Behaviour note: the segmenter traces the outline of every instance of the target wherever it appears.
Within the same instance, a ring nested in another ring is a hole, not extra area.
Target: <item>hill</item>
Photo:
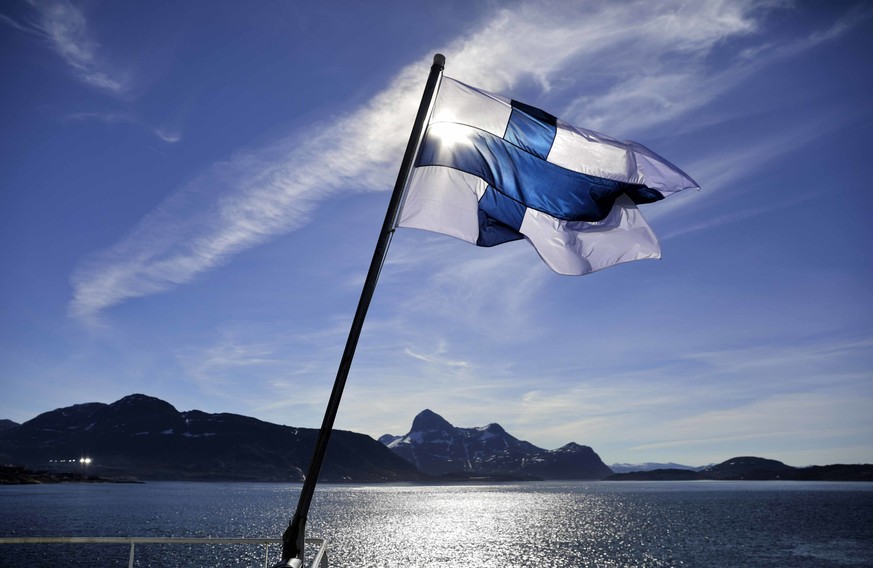
[[[277,425],[237,414],[210,414],[195,410],[180,412],[166,401],[135,393],[111,404],[86,403],[46,412],[23,424],[0,430],[0,462],[22,465],[34,470],[65,471],[104,476],[130,475],[143,480],[209,480],[302,481],[313,451],[318,430]],[[320,480],[332,482],[373,482],[418,480],[422,477],[413,467],[368,436],[336,429],[332,434]]]

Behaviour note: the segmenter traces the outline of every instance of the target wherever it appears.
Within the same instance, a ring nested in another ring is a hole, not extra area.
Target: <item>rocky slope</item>
[[[402,436],[384,435],[379,440],[396,454],[413,464],[423,473],[438,475],[463,473],[489,475],[509,475],[524,478],[549,479],[601,479],[613,473],[590,447],[571,443],[555,450],[546,450],[512,436],[496,423],[474,428],[457,428],[431,410],[424,410],[414,418],[410,432]]]

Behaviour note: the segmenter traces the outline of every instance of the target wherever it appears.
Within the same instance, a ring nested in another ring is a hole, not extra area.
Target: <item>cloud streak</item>
[[[120,97],[129,91],[129,79],[109,66],[101,52],[100,46],[90,32],[87,20],[81,10],[66,0],[52,0],[38,1],[28,0],[34,11],[34,19],[21,22],[0,14],[0,21],[20,31],[43,38],[73,71],[79,80],[91,86]]]
[[[267,147],[239,154],[216,164],[149,214],[122,240],[82,263],[72,276],[73,294],[68,313],[81,320],[95,322],[103,310],[131,299],[164,292],[230,260],[235,254],[306,224],[318,203],[342,193],[389,189],[416,106],[428,60],[423,59],[399,72],[389,86],[361,108],[307,133],[298,133]],[[651,123],[671,120],[717,95],[715,88],[695,90],[695,97],[679,96],[692,84],[707,80],[706,57],[728,38],[748,35],[759,26],[754,17],[763,10],[750,3],[703,2],[692,4],[635,2],[547,6],[527,5],[500,11],[474,35],[457,39],[443,50],[449,58],[451,75],[497,92],[537,90],[544,99],[582,90],[577,77],[600,77],[599,81],[585,81],[592,96],[569,105],[574,114],[591,119],[594,124],[622,125],[623,117],[645,113]],[[83,23],[67,3],[56,3],[58,13],[68,13],[65,26],[44,25],[70,64],[100,84],[93,44],[88,42]],[[46,11],[46,23],[63,19]],[[719,89],[730,88],[726,77],[720,77]],[[667,64],[683,73],[663,74]],[[217,196],[203,202],[202,195]]]

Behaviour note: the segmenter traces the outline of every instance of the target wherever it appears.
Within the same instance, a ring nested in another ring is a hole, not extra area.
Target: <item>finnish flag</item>
[[[444,76],[405,194],[397,225],[447,234],[483,247],[526,238],[550,268],[561,274],[580,275],[632,260],[660,258],[660,244],[635,205],[657,201],[671,194],[699,186],[684,172],[645,147],[634,142],[621,142],[603,134],[571,126],[539,109],[464,84]]]

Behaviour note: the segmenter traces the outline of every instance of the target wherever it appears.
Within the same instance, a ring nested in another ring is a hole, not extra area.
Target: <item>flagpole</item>
[[[424,134],[427,119],[432,107],[445,65],[445,57],[441,54],[435,54],[431,68],[390,201],[344,350],[316,443],[312,459],[299,496],[296,512],[283,535],[282,561],[273,568],[302,566],[304,549],[304,537],[306,520],[344,388],[364,322],[390,242],[405,187]]]

